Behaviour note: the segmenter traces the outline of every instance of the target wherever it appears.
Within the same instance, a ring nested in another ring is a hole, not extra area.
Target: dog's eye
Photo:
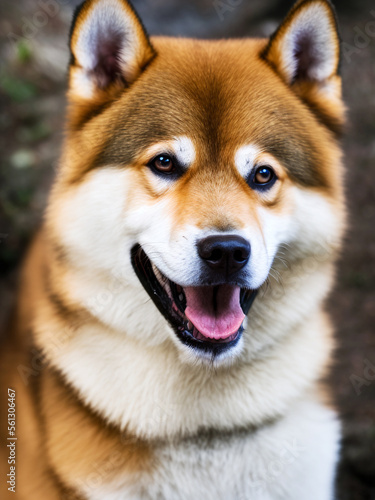
[[[170,155],[166,154],[161,154],[163,155],[159,155],[152,160],[150,164],[154,169],[161,173],[168,174],[172,174],[175,170],[175,165],[173,159]]]
[[[272,179],[274,175],[274,174],[273,170],[269,167],[261,167],[257,169],[255,173],[254,180],[257,184],[265,184],[269,183]]]
[[[258,167],[250,177],[249,182],[250,186],[255,189],[260,188],[268,188],[272,186],[276,180],[276,175],[273,169],[269,166],[262,166]]]

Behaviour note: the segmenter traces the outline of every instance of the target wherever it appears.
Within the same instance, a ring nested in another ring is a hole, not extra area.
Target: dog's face
[[[150,42],[129,4],[121,0],[87,1],[77,14],[72,33],[68,124],[66,148],[50,209],[51,232],[75,269],[106,287],[114,275],[121,284],[106,306],[90,308],[103,322],[143,343],[173,342],[185,359],[223,362],[241,354],[246,333],[246,318],[262,299],[259,290],[270,278],[274,261],[281,249],[289,248],[287,258],[294,261],[323,245],[329,256],[338,243],[342,229],[340,152],[335,137],[343,118],[338,71],[339,45],[334,15],[328,2],[321,0],[299,2],[271,40],[200,41],[157,38]],[[90,300],[90,283],[85,290],[76,285],[82,305]]]

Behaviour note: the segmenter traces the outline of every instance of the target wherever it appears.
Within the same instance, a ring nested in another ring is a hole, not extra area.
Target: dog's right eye
[[[161,154],[154,158],[149,164],[154,170],[163,174],[171,174],[175,172],[176,168],[174,159],[169,155],[167,154]]]

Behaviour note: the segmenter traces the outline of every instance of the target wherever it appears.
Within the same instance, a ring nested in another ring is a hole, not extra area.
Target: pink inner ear
[[[104,89],[121,77],[121,71],[119,55],[124,43],[124,36],[120,34],[112,34],[110,38],[99,40],[98,41],[96,49],[97,53],[96,54],[97,63],[93,71],[95,77],[99,88]]]

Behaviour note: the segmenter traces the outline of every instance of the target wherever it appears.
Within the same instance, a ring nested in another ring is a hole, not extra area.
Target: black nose
[[[250,257],[251,250],[250,243],[242,237],[233,235],[213,235],[199,241],[197,245],[199,255],[209,267],[216,270],[223,271],[228,275],[240,270],[246,265]]]

